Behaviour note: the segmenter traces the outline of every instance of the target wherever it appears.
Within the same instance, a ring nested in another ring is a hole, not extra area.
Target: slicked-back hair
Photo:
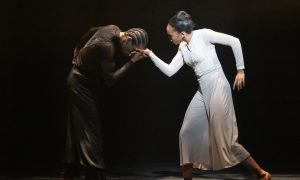
[[[175,30],[180,33],[181,32],[191,33],[195,26],[195,24],[191,17],[191,15],[184,11],[179,11],[172,17],[171,17],[168,23],[173,27],[174,27]]]

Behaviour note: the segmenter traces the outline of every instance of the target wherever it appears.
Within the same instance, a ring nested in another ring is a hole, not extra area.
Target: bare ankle
[[[258,169],[254,169],[256,170],[254,171],[257,176],[261,176],[265,174],[266,171],[261,168],[256,168]]]
[[[186,164],[182,166],[182,173],[184,180],[192,180],[193,174],[193,164]]]

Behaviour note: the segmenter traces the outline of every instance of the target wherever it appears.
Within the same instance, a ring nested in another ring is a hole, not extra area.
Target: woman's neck
[[[185,33],[184,40],[185,41],[189,44],[192,38],[192,32],[190,33]]]

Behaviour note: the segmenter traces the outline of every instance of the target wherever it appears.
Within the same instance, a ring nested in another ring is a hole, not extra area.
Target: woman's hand
[[[245,85],[245,74],[243,69],[240,69],[240,71],[239,69],[235,78],[235,80],[233,85],[233,89],[234,91],[237,87],[237,90],[241,90]]]
[[[179,46],[179,50],[180,49],[187,47],[187,42],[183,41],[182,41]]]

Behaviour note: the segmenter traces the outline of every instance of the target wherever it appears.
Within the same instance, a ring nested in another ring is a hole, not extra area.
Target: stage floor
[[[115,168],[109,172],[107,180],[182,180],[180,167],[176,165],[172,164],[166,164],[164,165],[150,165],[146,166],[126,167]],[[255,180],[255,178],[247,169],[242,166],[239,166],[227,169],[218,171],[208,171],[194,170],[194,176],[193,180],[206,180],[204,179],[211,180]],[[15,178],[10,177],[0,176],[0,180],[62,180],[63,178],[58,175],[57,176],[53,175],[54,176],[45,176],[13,177]],[[296,173],[272,172],[273,171],[269,170],[272,174],[273,180],[300,180],[300,172]],[[75,180],[84,180],[80,177]]]

